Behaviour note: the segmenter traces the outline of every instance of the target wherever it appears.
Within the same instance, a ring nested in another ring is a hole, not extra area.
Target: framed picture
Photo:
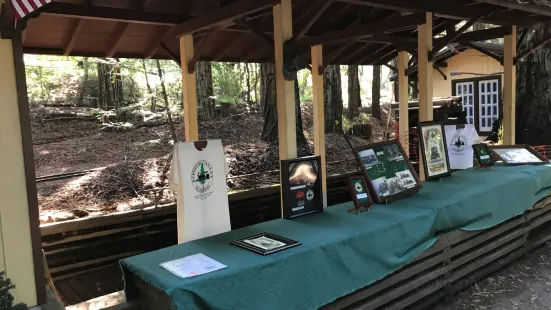
[[[389,203],[396,200],[408,197],[418,192],[422,185],[411,163],[398,140],[390,140],[354,148],[354,154],[367,182],[372,199],[377,203]]]
[[[358,175],[348,176],[348,188],[353,200],[354,208],[347,211],[355,211],[359,214],[362,208],[365,208],[368,212],[373,202],[370,197],[367,182],[362,174]]]
[[[312,156],[289,160],[281,160],[282,181],[281,186],[283,201],[283,218],[290,219],[306,215],[323,211],[323,202],[321,164],[321,157],[317,156]]]
[[[515,165],[538,164],[546,164],[550,162],[547,159],[527,145],[512,145],[508,146],[490,146],[491,151],[495,154],[507,165]]]
[[[229,242],[232,244],[248,250],[265,256],[271,254],[294,247],[301,245],[301,243],[296,241],[279,236],[274,234],[268,233],[262,233],[256,235],[236,240]]]
[[[476,158],[479,163],[480,167],[491,167],[494,163],[493,159],[491,157],[491,151],[487,144],[481,143],[479,144],[473,144],[472,146]]]
[[[447,145],[443,122],[422,122],[418,124],[419,138],[421,146],[420,151],[423,162],[423,166],[426,180],[433,180],[452,175],[449,162]]]

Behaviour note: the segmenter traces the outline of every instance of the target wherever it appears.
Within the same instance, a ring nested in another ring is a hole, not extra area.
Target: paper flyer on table
[[[228,267],[208,257],[203,254],[199,253],[194,255],[188,256],[180,259],[164,262],[159,265],[164,268],[168,271],[181,278],[187,278],[196,276],[208,273],[222,269]]]

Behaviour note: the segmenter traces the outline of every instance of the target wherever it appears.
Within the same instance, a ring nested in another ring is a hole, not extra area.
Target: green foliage
[[[240,72],[239,66],[229,63],[212,62],[212,66],[213,78],[214,98],[216,101],[224,103],[233,103],[238,104],[242,102],[241,97],[241,93],[242,89],[239,78]]]
[[[9,278],[5,278],[5,272],[0,272],[0,310],[24,310],[28,309],[26,305],[23,304],[13,305],[14,297],[11,295],[10,290],[13,290],[15,287]]]
[[[498,144],[503,145],[504,138],[503,129],[503,124],[501,124],[499,129],[498,132]]]
[[[300,94],[300,101],[303,102],[312,102],[313,98],[312,90],[311,73],[309,70],[300,70],[297,77],[298,78]]]

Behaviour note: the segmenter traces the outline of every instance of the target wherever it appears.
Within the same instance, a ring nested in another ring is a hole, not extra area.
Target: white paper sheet
[[[196,276],[208,273],[222,269],[228,267],[208,257],[203,254],[199,253],[194,255],[189,256],[179,259],[166,262],[160,264],[160,266],[164,268],[168,271],[181,278],[187,278]]]

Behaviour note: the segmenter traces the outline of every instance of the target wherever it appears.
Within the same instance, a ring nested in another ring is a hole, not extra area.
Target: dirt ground
[[[50,108],[32,109],[32,124],[35,161],[37,177],[41,177],[101,168],[102,170],[71,178],[37,183],[41,223],[57,222],[76,218],[137,209],[153,205],[172,202],[174,198],[168,189],[167,176],[173,144],[168,125],[144,127],[118,132],[103,132],[99,121],[56,116],[66,113],[76,113],[81,117],[88,117],[86,109],[66,108],[54,108],[55,117],[49,117]],[[200,123],[199,134],[202,139],[221,139],[230,170],[228,183],[229,191],[242,190],[275,184],[279,179],[278,174],[260,175],[250,175],[279,169],[277,145],[265,142],[260,139],[264,121],[261,116],[242,113],[236,113],[228,118]],[[328,133],[326,137],[326,154],[328,163],[346,160],[351,161],[343,163],[328,164],[328,173],[333,174],[356,170],[352,152],[340,133]],[[313,154],[313,121],[311,104],[303,104],[303,126],[308,143],[299,148],[298,155],[305,156]],[[383,116],[384,121],[373,121],[375,139],[380,139],[386,129],[391,130],[392,124],[387,121],[388,115]],[[370,141],[352,136],[352,145],[363,145]],[[179,122],[175,126],[181,141],[184,133],[183,123]]]
[[[432,309],[437,310],[487,310],[492,309],[497,310],[520,309],[524,310],[533,309],[551,309],[551,244],[547,243],[545,245],[480,282],[475,284],[447,301],[439,304]]]

